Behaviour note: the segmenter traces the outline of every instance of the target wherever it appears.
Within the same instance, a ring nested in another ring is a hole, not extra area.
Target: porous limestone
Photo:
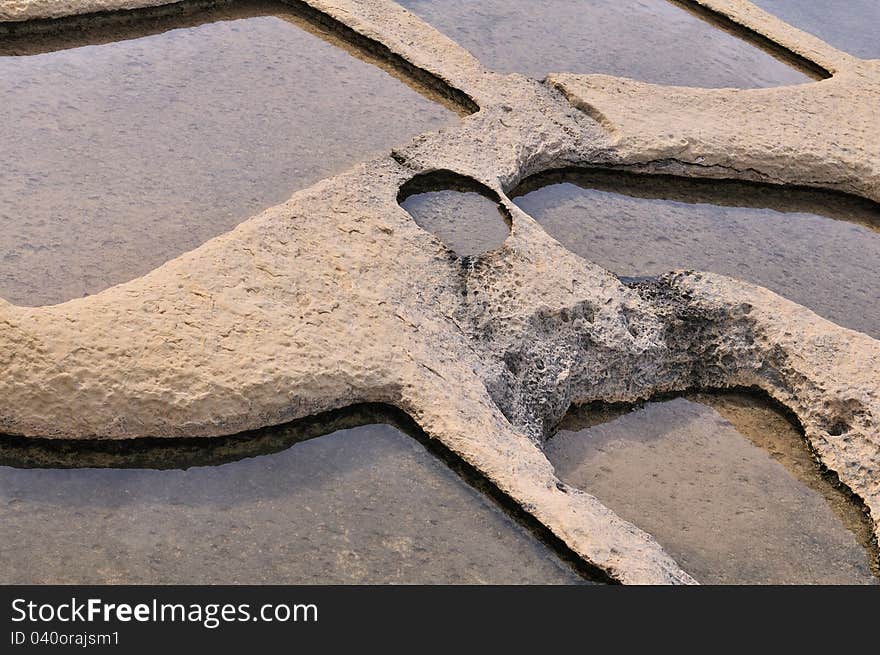
[[[522,178],[544,170],[572,166],[597,166],[827,188],[880,200],[880,63],[848,56],[741,0],[696,0],[701,5],[827,71],[830,78],[791,87],[752,90],[671,88],[597,75],[555,74],[543,82],[487,70],[467,52],[391,0],[310,0],[307,5],[369,47],[411,67],[475,111],[454,128],[420,136],[388,154],[327,179],[136,280],[60,305],[31,308],[0,302],[0,430],[9,434],[62,439],[215,436],[257,428],[356,403],[385,402],[410,414],[426,433],[471,465],[590,564],[623,583],[694,583],[649,535],[615,515],[592,496],[561,483],[542,451],[542,442],[573,401],[630,401],[694,387],[758,387],[795,412],[816,455],[865,503],[880,535],[880,341],[829,322],[767,290],[724,276],[685,270],[631,285],[563,248],[505,196]],[[471,177],[496,192],[511,218],[512,230],[501,249],[460,259],[435,237],[421,230],[396,201],[399,188],[414,176],[441,170]],[[100,11],[160,5],[163,0],[0,0],[0,32],[28,30],[29,21]]]

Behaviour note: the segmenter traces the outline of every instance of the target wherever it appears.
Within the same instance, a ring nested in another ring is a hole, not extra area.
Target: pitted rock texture
[[[614,514],[592,496],[560,482],[542,450],[543,440],[573,401],[630,401],[694,387],[757,386],[796,413],[817,456],[866,504],[880,533],[880,341],[836,325],[762,288],[715,274],[681,271],[628,287],[607,271],[565,250],[504,195],[521,179],[542,170],[572,166],[614,166],[691,176],[725,177],[835,189],[880,201],[880,144],[877,139],[880,62],[855,60],[741,0],[699,0],[704,5],[832,73],[831,79],[792,87],[742,91],[668,88],[601,76],[553,75],[547,83],[485,70],[468,52],[389,0],[311,0],[311,7],[443,83],[480,107],[456,127],[428,134],[334,178],[325,180],[140,278],[92,296],[49,307],[27,308],[0,302],[0,430],[11,434],[71,439],[226,435],[360,402],[385,402],[408,412],[428,434],[470,464],[595,568],[624,583],[694,583],[652,537]],[[422,230],[396,202],[400,187],[413,177],[438,169],[470,177],[496,192],[512,220],[511,233],[500,248],[478,256],[459,258],[434,236]],[[1,2],[5,20],[44,18],[136,4],[134,2]]]
[[[0,20],[7,21],[21,21],[56,18],[80,14],[150,7],[173,4],[173,0],[5,0],[0,6]]]

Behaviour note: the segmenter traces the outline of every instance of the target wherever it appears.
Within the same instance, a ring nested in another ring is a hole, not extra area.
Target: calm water
[[[403,201],[401,205],[423,229],[436,235],[451,249],[459,255],[474,255],[500,247],[509,234],[509,227],[504,216],[496,202],[475,191],[442,190],[414,194]]]
[[[388,425],[376,424],[337,430],[331,434],[298,443],[283,451],[214,466],[195,466],[186,470],[114,469],[25,469],[0,466],[0,583],[583,583],[582,579],[533,536],[424,449],[417,441]],[[199,463],[198,449],[194,446],[165,448],[154,464],[161,466]],[[235,456],[236,447],[215,449],[209,461]],[[25,450],[13,455],[27,466],[36,463]],[[150,466],[150,456],[142,454],[134,459],[135,465]],[[283,427],[268,438],[284,442]],[[9,451],[3,453],[3,463],[12,464]],[[78,455],[72,450],[66,457],[75,462]]]
[[[876,0],[751,0],[754,4],[786,21],[796,27],[816,35],[837,48],[862,58],[880,58],[880,3]]]
[[[619,514],[653,534],[684,569],[704,583],[764,583],[877,584],[871,569],[870,528],[859,508],[821,476],[797,429],[769,405],[738,394],[703,395],[646,404],[630,413],[591,410],[586,407],[572,410],[546,448],[560,478],[596,496]]]
[[[24,305],[52,304],[93,293],[144,274],[168,260],[228,230],[247,217],[286,199],[292,192],[408,141],[411,136],[457,121],[457,114],[417,92],[394,76],[306,29],[289,15],[254,16],[249,4],[247,16],[228,10],[204,14],[205,24],[176,29],[149,22],[143,37],[23,56],[0,56],[0,161],[0,298]],[[18,47],[0,39],[0,50],[16,52]],[[32,36],[24,51],[40,50]],[[106,40],[106,30],[97,30],[94,39]]]
[[[880,209],[876,204],[830,193],[727,182],[709,182],[596,171],[591,173],[552,174],[526,182],[514,201],[568,249],[623,276],[655,275],[675,269],[695,269],[725,274],[762,285],[839,324],[880,338]]]
[[[665,0],[547,0],[540,2],[524,0],[399,0],[401,4],[468,49],[490,69],[505,73],[520,72],[540,79],[552,72],[602,73],[662,84],[708,87],[770,87],[802,83],[811,79],[761,50]]]

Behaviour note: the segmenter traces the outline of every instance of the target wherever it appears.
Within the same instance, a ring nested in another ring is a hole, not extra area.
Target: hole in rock
[[[0,520],[4,526],[0,549],[0,578],[3,583],[190,583],[194,584],[365,583],[581,583],[586,580],[530,531],[443,463],[421,444],[415,427],[391,410],[363,406],[227,438],[175,440],[141,439],[130,442],[59,442],[6,437],[0,442]]]
[[[835,2],[828,0],[821,2],[806,2],[802,0],[751,0],[759,7],[773,14],[792,25],[817,36],[837,48],[862,58],[880,58],[880,40],[877,33],[880,22],[880,3],[875,0],[847,0],[843,2]]]
[[[459,256],[476,255],[500,247],[508,236],[510,229],[509,218],[498,197],[492,190],[470,178],[445,171],[438,171],[417,176],[403,185],[398,196],[398,202],[423,229],[434,234]]]
[[[551,0],[540,2],[525,0],[399,0],[403,5],[472,52],[488,68],[505,73],[522,73],[541,79],[551,72],[600,73],[631,78],[652,83],[700,87],[769,87],[802,83],[810,80],[807,75],[768,53],[673,3],[662,0]]]
[[[350,45],[279,3],[244,2],[183,16],[147,17],[122,23],[76,24],[57,34],[0,35],[0,149],[3,165],[0,192],[0,297],[23,306],[52,304],[93,293],[140,276],[288,197],[291,193],[407,141],[411,136],[458,121],[454,107],[425,87],[410,84],[388,64]]]
[[[875,203],[836,193],[727,181],[712,181],[596,170],[590,171],[557,171],[529,178],[511,196],[516,204],[538,221],[550,235],[575,253],[624,277],[652,276],[676,269],[691,269],[719,273],[759,284],[841,325],[880,337],[880,266],[880,207]]]
[[[828,434],[833,437],[840,436],[844,434],[849,431],[850,427],[846,422],[838,421],[831,424],[827,429]]]
[[[690,573],[703,583],[828,583],[875,584],[876,554],[872,546],[870,522],[855,501],[822,475],[799,430],[776,406],[763,398],[740,392],[710,393],[693,392],[677,398],[645,403],[634,408],[593,404],[572,408],[545,449],[561,480],[596,496],[621,516],[649,532]]]

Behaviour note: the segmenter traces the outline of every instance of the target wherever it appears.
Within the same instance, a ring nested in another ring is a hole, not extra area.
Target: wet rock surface
[[[554,74],[546,82],[490,71],[460,46],[399,6],[385,0],[311,0],[308,4],[386,57],[407,65],[474,114],[451,127],[424,135],[301,192],[144,276],[90,297],[39,309],[0,303],[1,430],[27,438],[77,439],[196,438],[233,434],[360,402],[389,403],[408,413],[429,436],[464,461],[595,570],[624,583],[690,583],[694,581],[651,535],[616,514],[597,498],[559,480],[543,451],[543,440],[573,402],[631,402],[689,388],[757,387],[795,413],[816,456],[869,507],[876,536],[880,527],[880,396],[880,341],[837,325],[759,285],[707,272],[679,271],[631,285],[563,247],[504,195],[532,173],[574,166],[611,166],[690,177],[729,178],[840,191],[880,201],[875,102],[880,95],[880,67],[835,49],[740,0],[695,0],[694,4],[722,14],[752,38],[771,42],[832,76],[819,82],[769,89],[708,89],[658,86],[602,75]],[[494,191],[511,218],[511,232],[502,247],[475,258],[452,258],[396,202],[401,188],[413,177],[441,169],[471,178]],[[26,4],[15,20],[48,16],[45,3]],[[98,5],[87,0],[75,8],[82,13]]]

